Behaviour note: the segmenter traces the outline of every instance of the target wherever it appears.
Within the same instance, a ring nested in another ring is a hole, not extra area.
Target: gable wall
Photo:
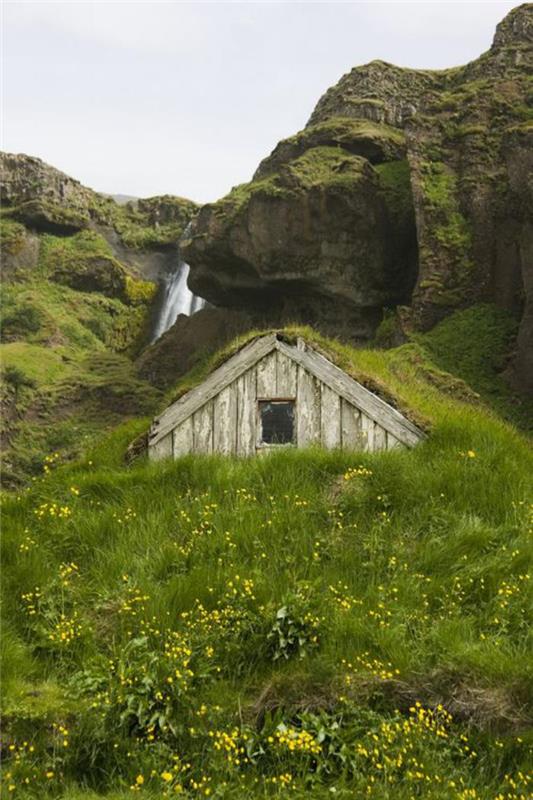
[[[402,446],[396,438],[300,365],[279,350],[274,350],[241,375],[156,443],[150,447],[150,458],[158,459],[170,456],[178,457],[192,452],[207,454],[215,452],[243,456],[251,455],[270,449],[258,442],[259,429],[257,401],[263,399],[295,399],[296,446],[320,445],[328,449],[339,448],[374,451]]]

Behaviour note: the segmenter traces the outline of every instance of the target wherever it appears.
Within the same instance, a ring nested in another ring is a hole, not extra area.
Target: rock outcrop
[[[532,4],[515,8],[499,25],[491,49],[467,66],[434,72],[399,68],[380,61],[353,69],[320,99],[304,131],[282,142],[259,166],[251,182],[235,188],[222,201],[203,207],[192,225],[184,254],[191,267],[190,287],[216,305],[279,313],[358,338],[370,336],[386,308],[410,306],[401,318],[415,328],[426,330],[451,312],[477,302],[493,302],[523,317],[509,376],[520,388],[533,392],[531,268],[532,259],[531,140]]]
[[[533,248],[531,186],[527,176],[532,174],[531,75],[533,68],[533,6],[529,4],[515,9],[499,24],[492,48],[477,60],[463,68],[443,73],[440,91],[422,98],[419,115],[407,124],[406,133],[419,243],[419,274],[412,301],[414,324],[425,330],[454,310],[480,301],[490,301],[521,316],[523,320],[517,343],[517,354],[510,372],[514,382],[530,393],[533,389],[533,371],[527,353],[533,346],[527,321],[531,316],[531,279],[527,276]]]
[[[37,158],[22,154],[0,153],[1,191],[0,197],[5,214],[22,224],[29,230],[63,236],[86,230],[96,230],[106,238],[112,247],[122,248],[120,255],[128,255],[132,265],[135,259],[132,254],[136,253],[141,266],[146,260],[146,254],[155,251],[176,251],[178,240],[198,208],[196,204],[183,198],[166,195],[131,201],[119,204],[112,198],[94,191]]]
[[[12,207],[14,217],[32,229],[62,234],[72,233],[90,225],[92,215],[96,215],[98,195],[75,180],[37,158],[21,154],[1,153],[0,158],[2,180],[0,197],[2,205]],[[109,201],[102,199],[104,204]]]
[[[261,164],[252,183],[236,188],[220,202],[203,207],[194,223],[190,239],[183,241],[183,253],[192,268],[189,284],[192,290],[216,305],[272,313],[288,319],[318,322],[324,328],[349,330],[353,338],[368,338],[381,318],[383,308],[408,301],[416,273],[416,239],[413,210],[403,137],[399,132],[359,121],[337,120],[317,126],[279,144],[272,156]]]

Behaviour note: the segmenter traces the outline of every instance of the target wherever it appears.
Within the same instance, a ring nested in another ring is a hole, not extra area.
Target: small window
[[[261,424],[261,444],[289,444],[294,442],[294,401],[259,401],[259,412]]]

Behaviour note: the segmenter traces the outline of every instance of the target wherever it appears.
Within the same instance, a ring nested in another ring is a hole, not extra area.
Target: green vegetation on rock
[[[348,187],[356,184],[365,170],[369,175],[369,166],[364,158],[354,155],[339,147],[317,146],[309,149],[295,159],[281,165],[278,171],[233,188],[231,192],[212,206],[215,215],[226,218],[226,223],[243,210],[254,197],[277,199],[290,199],[316,186]]]
[[[281,166],[301,156],[306,150],[319,147],[333,147],[342,148],[350,153],[367,158],[371,163],[375,163],[400,158],[405,151],[405,138],[402,132],[390,126],[375,123],[367,119],[354,119],[346,117],[334,117],[312,126],[308,126],[294,136],[281,141],[270,155],[262,161],[253,179],[261,178],[279,170]]]
[[[113,225],[120,235],[125,246],[135,249],[146,250],[168,247],[175,248],[186,227],[198,209],[195,203],[186,199],[172,196],[160,196],[141,200],[121,206],[116,206],[113,210],[112,221]]]
[[[18,252],[23,242],[25,236],[26,230],[24,226],[3,212],[0,216],[0,235],[2,251],[7,254],[14,255]]]
[[[395,224],[400,229],[407,229],[414,225],[414,210],[410,178],[409,166],[406,160],[393,161],[377,165],[375,169],[379,176],[380,184],[383,190],[387,204]]]
[[[301,156],[287,166],[287,173],[298,181],[298,186],[304,189],[309,189],[317,185],[323,184],[340,186],[357,182],[367,166],[367,162],[363,157],[350,154],[340,148],[322,146],[309,149]]]
[[[434,234],[440,243],[451,250],[455,250],[467,257],[468,250],[471,245],[471,232],[467,221],[461,212],[458,205],[456,179],[442,164],[433,162],[427,165],[423,184],[426,197],[429,204],[436,212],[442,215],[443,219],[435,229]]]

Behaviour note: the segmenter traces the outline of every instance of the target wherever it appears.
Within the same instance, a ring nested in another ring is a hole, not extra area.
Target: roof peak
[[[149,446],[155,445],[189,417],[218,395],[228,386],[254,367],[257,363],[277,350],[294,361],[302,368],[394,435],[397,440],[408,446],[413,446],[424,436],[423,432],[405,416],[313,347],[308,345],[303,336],[289,337],[278,331],[255,337],[208,375],[205,380],[171,405],[154,420],[149,436]]]

